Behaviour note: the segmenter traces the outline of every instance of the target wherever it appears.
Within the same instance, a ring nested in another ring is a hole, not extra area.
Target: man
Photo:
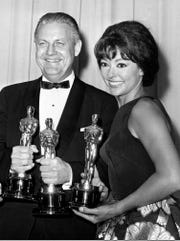
[[[41,179],[46,183],[61,184],[65,187],[72,182],[79,182],[81,173],[83,172],[84,162],[85,143],[80,128],[87,126],[91,123],[91,116],[94,114],[99,114],[105,138],[107,137],[113,117],[117,109],[116,101],[106,93],[95,88],[81,81],[75,74],[73,68],[74,58],[80,54],[82,44],[77,23],[70,15],[60,12],[57,13],[47,13],[40,19],[35,31],[36,59],[37,63],[41,70],[42,75],[39,79],[10,86],[3,89],[0,94],[0,182],[5,185],[8,175],[10,169],[14,170],[19,173],[30,171],[32,177],[35,181],[35,192],[37,193],[40,187]],[[10,202],[5,201],[0,208],[0,235],[1,239],[91,239],[95,238],[95,226],[73,214],[65,217],[34,217],[31,212],[36,205],[32,203],[14,201]],[[59,143],[56,147],[56,156],[53,160],[40,158],[41,151],[38,132],[45,129],[45,122],[46,118],[52,118],[54,124],[53,128],[57,130],[60,135]],[[34,117],[39,120],[39,128],[33,136],[33,144],[30,148],[19,145],[20,136],[20,132],[18,128],[19,121],[25,114],[26,109],[28,105],[35,107],[36,112]],[[66,81],[67,88],[55,88],[49,89],[48,83],[59,83]]]

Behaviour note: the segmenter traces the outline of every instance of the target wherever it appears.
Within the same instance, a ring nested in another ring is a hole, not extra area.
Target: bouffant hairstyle
[[[126,60],[130,60],[137,64],[142,70],[144,74],[143,79],[143,86],[150,86],[154,81],[157,73],[159,69],[158,52],[158,48],[156,43],[152,35],[148,29],[141,23],[136,21],[124,21],[119,23],[109,26],[105,31],[95,46],[94,52],[98,62],[99,68],[102,59],[113,59],[116,55],[118,50],[120,51],[121,57]]]

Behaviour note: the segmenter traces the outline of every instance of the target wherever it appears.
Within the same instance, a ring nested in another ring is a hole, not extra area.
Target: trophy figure
[[[84,177],[81,181],[81,183],[76,183],[73,188],[72,207],[86,206],[87,207],[93,207],[97,205],[99,201],[100,197],[100,195],[98,187],[92,185],[92,181],[94,174],[95,162],[97,155],[98,148],[98,144],[101,142],[103,134],[103,130],[97,124],[98,119],[98,115],[93,113],[92,118],[92,124],[89,126],[80,129],[84,132],[84,139],[86,143],[85,152],[85,162],[84,173]]]
[[[34,187],[31,175],[30,173],[22,172],[24,173],[19,173],[14,170],[10,170],[10,174],[7,187],[5,190],[4,197],[9,199],[13,198],[14,199],[32,200],[34,199],[33,194],[33,187]],[[27,109],[27,117],[20,120],[19,127],[20,131],[22,132],[20,140],[20,145],[23,146],[30,146],[32,141],[32,137],[36,131],[38,126],[38,120],[34,118],[34,116],[35,108],[32,106],[28,106]]]
[[[41,188],[39,193],[37,196],[38,204],[38,208],[34,209],[33,212],[34,215],[61,215],[65,213],[65,195],[61,185],[49,184],[45,184],[42,180]],[[43,153],[44,158],[51,159],[55,158],[56,155],[55,148],[57,144],[59,139],[59,135],[57,131],[53,130],[52,127],[53,122],[51,118],[47,118],[45,123],[46,125],[46,129],[41,132],[40,133],[40,140],[41,146]]]

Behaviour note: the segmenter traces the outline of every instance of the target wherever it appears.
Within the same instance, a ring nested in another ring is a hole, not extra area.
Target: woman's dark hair
[[[157,73],[159,69],[158,52],[158,48],[156,43],[152,35],[148,29],[142,24],[136,21],[124,21],[119,23],[118,23],[108,27],[103,34],[95,46],[94,52],[97,59],[98,64],[100,67],[101,60],[106,58],[113,59],[116,55],[118,50],[120,50],[121,56],[124,59],[128,59],[132,61],[138,65],[142,70],[144,74],[143,79],[143,86],[150,86],[154,81]]]

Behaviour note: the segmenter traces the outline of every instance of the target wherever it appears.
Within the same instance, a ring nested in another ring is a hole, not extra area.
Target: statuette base
[[[95,186],[90,185],[92,186],[88,189],[85,189],[80,183],[76,183],[73,188],[72,191],[73,191],[72,198],[73,201],[72,201],[70,206],[73,208],[77,208],[81,206],[84,206],[89,208],[93,208],[97,206],[100,201],[100,197],[99,188]]]
[[[41,188],[41,192],[37,195],[38,208],[34,209],[33,211],[33,215],[42,216],[49,216],[47,215],[60,216],[68,215],[70,214],[70,210],[67,204],[66,199],[65,193],[62,189],[61,186],[49,185],[44,184]]]
[[[9,200],[14,199],[26,201],[34,201],[35,199],[33,193],[33,186],[34,186],[31,178],[30,175],[26,174],[23,175],[23,176],[16,173],[14,173],[13,176],[12,176],[9,178],[7,187],[6,187],[3,195],[4,199]]]

